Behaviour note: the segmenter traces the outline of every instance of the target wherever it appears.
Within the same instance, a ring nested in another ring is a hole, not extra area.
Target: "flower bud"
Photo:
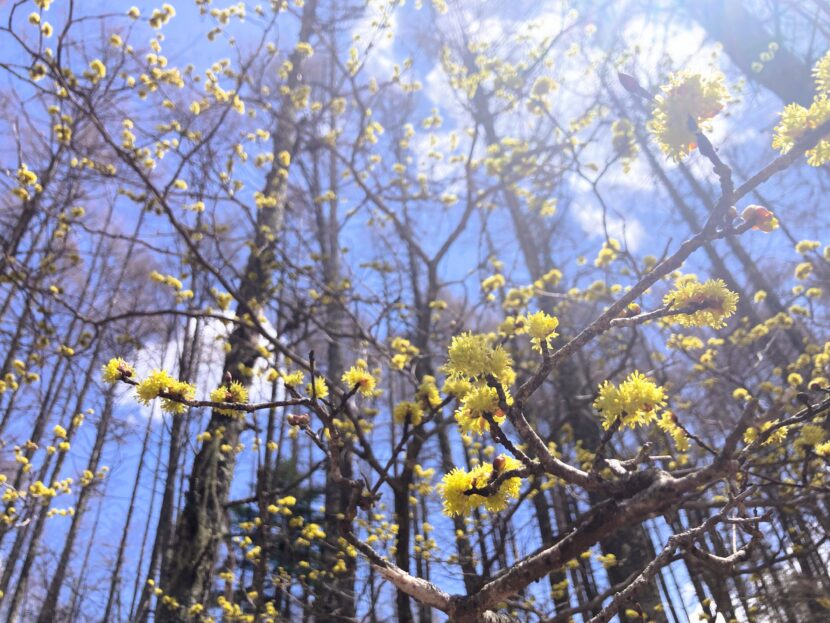
[[[289,425],[299,427],[303,427],[308,426],[310,419],[307,414],[289,414],[287,417],[287,421]]]

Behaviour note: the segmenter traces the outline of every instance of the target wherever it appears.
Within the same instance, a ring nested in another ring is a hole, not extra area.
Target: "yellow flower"
[[[540,99],[558,88],[558,86],[554,80],[547,76],[539,76],[534,82],[531,88],[531,97]]]
[[[689,440],[685,433],[676,423],[674,414],[669,411],[664,411],[660,416],[657,422],[657,426],[671,437],[676,447],[679,452],[686,452],[689,448]]]
[[[664,297],[663,301],[664,305],[675,311],[683,312],[672,316],[670,320],[684,326],[709,326],[713,328],[719,328],[725,326],[724,320],[734,314],[737,307],[738,295],[726,288],[725,284],[721,279],[709,280],[702,284],[694,278],[682,277],[676,281],[675,289]]]
[[[214,402],[245,403],[248,399],[248,393],[246,387],[237,381],[233,380],[228,384],[223,385],[210,392],[210,400]],[[238,410],[217,408],[216,411],[222,415],[233,416],[238,416],[244,413]]]
[[[813,271],[813,264],[808,261],[806,262],[802,262],[797,265],[794,272],[796,279],[803,280],[807,279]]]
[[[90,78],[94,84],[105,77],[107,72],[106,67],[103,62],[99,59],[95,59],[90,62],[89,66],[91,70]]]
[[[354,365],[342,375],[341,379],[344,384],[348,386],[350,390],[357,387],[360,394],[364,396],[372,396],[377,382],[374,376],[367,371],[364,365]]]
[[[307,42],[298,42],[295,47],[298,54],[308,57],[312,56],[314,52],[313,47]]]
[[[442,400],[437,387],[435,377],[425,374],[416,393],[416,399],[423,408],[433,408],[437,407],[441,404]]]
[[[473,468],[469,473],[457,467],[444,476],[439,487],[443,500],[444,513],[449,516],[462,516],[467,514],[477,507],[484,505],[487,510],[493,512],[498,512],[506,508],[510,499],[518,498],[522,480],[518,477],[507,478],[492,495],[486,497],[478,494],[466,494],[470,489],[475,488],[482,489],[501,472],[513,470],[519,468],[521,464],[518,460],[501,454],[493,463],[499,465],[498,469],[494,469],[494,465],[486,463]]]
[[[38,178],[37,174],[27,168],[29,167],[25,163],[20,166],[17,172],[17,178],[21,185],[34,187],[38,183]]]
[[[817,128],[830,118],[830,101],[826,93],[815,97],[809,108],[795,103],[788,104],[780,114],[781,118],[779,124],[775,126],[772,147],[784,154],[788,153],[799,139],[809,130]],[[825,137],[819,141],[815,147],[805,152],[809,166],[819,166],[830,160],[830,141]]]
[[[512,359],[505,349],[500,345],[492,346],[492,337],[481,334],[464,333],[453,337],[448,352],[449,358],[445,368],[448,376],[458,378],[484,378],[488,375],[492,375],[505,386],[512,384],[515,379],[515,373],[512,368]]]
[[[830,93],[830,53],[827,53],[817,62],[813,69],[813,73],[816,89],[820,93]]]
[[[801,254],[805,254],[818,249],[821,245],[820,241],[805,240],[801,240],[795,245],[795,249],[797,253]]]
[[[285,372],[281,372],[281,375],[284,385],[288,387],[294,387],[302,384],[304,380],[304,373],[301,369],[297,371],[292,373]]]
[[[504,275],[498,273],[485,278],[481,283],[481,287],[482,291],[486,293],[490,293],[497,289],[502,288],[505,284],[505,279]]]
[[[104,381],[109,384],[115,383],[125,378],[131,378],[135,374],[135,370],[131,365],[121,358],[112,358],[102,369],[102,377]]]
[[[527,333],[532,337],[531,341],[535,351],[542,352],[542,345],[543,341],[547,348],[551,348],[551,340],[558,335],[555,331],[559,324],[559,320],[555,317],[549,315],[543,311],[538,311],[525,317],[524,322]]]
[[[696,147],[696,136],[690,127],[690,120],[699,125],[714,117],[724,106],[729,97],[722,74],[718,73],[705,77],[698,73],[684,72],[670,74],[668,83],[662,87],[663,93],[657,96],[649,128],[656,138],[662,151],[678,163]]]
[[[825,440],[825,431],[821,426],[807,423],[803,426],[798,437],[795,441],[796,446],[804,445],[811,446],[816,446]]]
[[[499,404],[498,394],[495,388],[482,385],[476,385],[461,398],[461,404],[455,415],[456,420],[463,431],[467,433],[475,433],[482,434],[489,431],[489,424],[484,415],[486,413],[491,415],[496,423],[501,424],[505,419],[505,415]]]
[[[168,395],[162,397],[161,407],[163,411],[176,415],[184,413],[187,409],[187,405],[179,401],[191,401],[195,396],[195,387],[185,382],[180,381],[172,377],[165,370],[153,370],[147,378],[140,382],[136,388],[137,400],[146,406],[154,399],[162,394]]]
[[[401,337],[395,337],[391,342],[390,346],[397,353],[392,358],[392,364],[394,368],[401,370],[411,361],[413,357],[420,354],[420,350],[409,342],[411,341]]]
[[[592,405],[599,411],[603,419],[603,426],[606,430],[620,417],[622,427],[633,427],[651,422],[656,416],[660,408],[666,404],[665,390],[639,372],[634,370],[618,387],[606,380],[599,386],[599,395]]]
[[[604,242],[602,247],[594,261],[594,265],[598,268],[602,268],[607,266],[617,258],[618,252],[620,249],[620,243],[615,239],[612,238]]]
[[[306,387],[306,392],[310,398],[313,394],[317,399],[322,399],[328,397],[329,393],[328,387],[324,378],[316,375],[313,381],[313,386],[310,382]]]
[[[616,565],[617,561],[616,555],[612,553],[600,555],[597,558],[604,568],[608,569]]]
[[[410,426],[418,426],[421,422],[423,418],[423,411],[420,405],[414,402],[401,402],[396,405],[393,411],[393,417],[396,423],[403,425],[407,420]]]

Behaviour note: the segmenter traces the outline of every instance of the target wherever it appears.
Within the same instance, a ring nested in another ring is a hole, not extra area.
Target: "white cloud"
[[[592,237],[604,238],[606,229],[609,236],[617,239],[625,244],[631,251],[636,251],[644,238],[645,231],[639,221],[631,217],[624,218],[610,214],[606,215],[604,225],[602,209],[596,206],[583,204],[573,210],[574,215],[578,223],[584,232]]]
[[[356,48],[362,53],[366,52],[368,46],[371,45],[366,58],[365,68],[369,74],[386,79],[392,75],[393,67],[397,61],[395,55],[394,45],[398,30],[398,15],[387,2],[369,2],[364,17],[357,21],[351,32],[351,38]]]

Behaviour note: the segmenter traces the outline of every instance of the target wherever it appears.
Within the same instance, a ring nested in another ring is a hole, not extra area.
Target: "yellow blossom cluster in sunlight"
[[[712,118],[720,112],[730,97],[722,74],[714,72],[706,76],[699,73],[681,71],[670,75],[667,84],[661,87],[662,93],[657,96],[649,128],[664,153],[678,163],[697,147],[694,129]]]
[[[482,379],[490,375],[507,387],[512,384],[515,378],[515,373],[512,368],[512,359],[509,353],[500,345],[492,346],[492,337],[485,334],[464,333],[453,337],[448,350],[448,361],[445,367],[446,374],[452,378],[469,378]]]
[[[674,290],[666,294],[663,300],[663,304],[672,311],[682,313],[673,313],[669,318],[670,322],[675,322],[683,326],[692,327],[708,326],[714,328],[720,328],[726,325],[725,320],[734,314],[737,308],[738,295],[727,288],[725,283],[721,279],[708,280],[702,284],[693,276],[683,276],[676,281]]]
[[[498,391],[491,383],[496,382],[503,390],[506,405],[512,404],[509,388],[515,380],[515,373],[511,356],[501,345],[493,345],[493,335],[464,333],[453,338],[448,351],[448,360],[444,368],[447,378],[444,388],[444,392],[458,398],[460,403],[455,413],[455,418],[463,432],[482,434],[489,430],[488,414],[497,423],[503,422],[505,418]],[[541,338],[546,340],[551,337],[550,323],[540,319],[537,331]]]
[[[815,81],[816,93],[809,108],[797,103],[789,103],[780,114],[780,122],[775,126],[772,147],[783,154],[788,153],[805,133],[816,128],[830,121],[830,51],[818,61],[813,70],[813,74]],[[812,166],[820,166],[830,160],[830,141],[826,135],[816,146],[805,152],[808,164]]]
[[[538,311],[524,317],[523,323],[527,332],[531,337],[531,343],[534,349],[539,352],[543,352],[542,344],[548,349],[551,347],[551,340],[559,335],[556,331],[560,321],[555,317],[549,315],[543,311]]]
[[[110,384],[115,383],[125,378],[132,378],[135,374],[134,368],[122,358],[112,358],[102,367],[102,377],[105,382]]]
[[[318,375],[314,377],[313,382],[306,385],[306,392],[309,397],[313,397],[319,399],[323,399],[329,397],[329,389],[325,379],[321,376]]]
[[[165,371],[157,369],[152,371],[150,375],[139,383],[136,388],[136,394],[139,402],[147,406],[156,398],[162,396],[161,409],[166,412],[176,415],[186,413],[187,405],[179,401],[192,401],[195,396],[195,387],[187,382],[177,380]]]
[[[234,380],[229,383],[224,384],[211,391],[210,396],[210,400],[214,402],[245,403],[248,399],[248,390],[239,382]],[[238,410],[230,409],[217,408],[216,411],[221,414],[229,416],[239,416],[244,413]]]
[[[505,415],[500,406],[498,394],[495,388],[484,385],[477,385],[470,388],[461,398],[460,405],[455,414],[456,421],[464,432],[482,434],[489,430],[489,423],[485,417],[488,413],[496,423],[501,424],[505,419]],[[513,401],[507,394],[508,405]]]
[[[351,366],[342,376],[341,380],[350,390],[356,388],[361,395],[367,397],[375,396],[375,389],[377,382],[376,377],[368,371],[366,361],[358,360],[355,365]]]
[[[489,512],[498,512],[505,509],[508,505],[510,500],[518,498],[521,485],[521,477],[511,477],[504,480],[493,494],[489,496],[468,493],[472,488],[480,489],[484,488],[500,473],[516,469],[522,466],[519,460],[501,454],[492,464],[482,463],[468,472],[457,467],[444,476],[439,487],[443,500],[444,513],[449,516],[463,516],[468,514],[474,509],[483,505]]]
[[[660,410],[666,403],[666,396],[664,388],[658,385],[653,381],[638,371],[634,371],[618,387],[606,380],[599,387],[599,394],[593,404],[594,408],[599,411],[602,418],[602,424],[605,429],[610,428],[619,417],[621,427],[634,427],[647,424],[654,420]]]

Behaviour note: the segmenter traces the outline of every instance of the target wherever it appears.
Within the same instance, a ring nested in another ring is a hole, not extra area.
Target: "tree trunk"
[[[216,435],[197,452],[189,479],[189,487],[170,547],[175,554],[169,557],[161,574],[161,589],[184,607],[204,601],[210,591],[216,557],[226,529],[226,504],[235,466],[235,454],[221,452],[220,444],[229,444],[232,448],[238,443],[243,424],[241,420],[213,411],[207,430],[214,431],[223,426],[225,434],[220,441]],[[274,260],[274,246],[282,226],[287,197],[286,171],[276,161],[268,176],[264,194],[277,200],[274,205],[260,208],[257,213],[257,227],[251,251],[242,275],[237,294],[239,302],[238,315],[244,316],[249,308],[255,308],[269,296]],[[239,373],[242,366],[252,367],[259,355],[256,349],[257,333],[247,322],[241,321],[229,337],[230,350],[225,359],[222,375],[229,374],[244,384],[249,384],[250,380]],[[297,142],[296,113],[290,95],[282,98],[279,121],[273,136],[275,156],[284,151],[294,156]],[[301,41],[309,40],[316,13],[317,0],[310,0],[304,5],[299,36]],[[293,68],[288,80],[289,89],[295,88],[300,82],[304,56],[296,51],[292,56]],[[160,623],[178,621],[178,613],[168,608],[160,608],[155,618]]]

